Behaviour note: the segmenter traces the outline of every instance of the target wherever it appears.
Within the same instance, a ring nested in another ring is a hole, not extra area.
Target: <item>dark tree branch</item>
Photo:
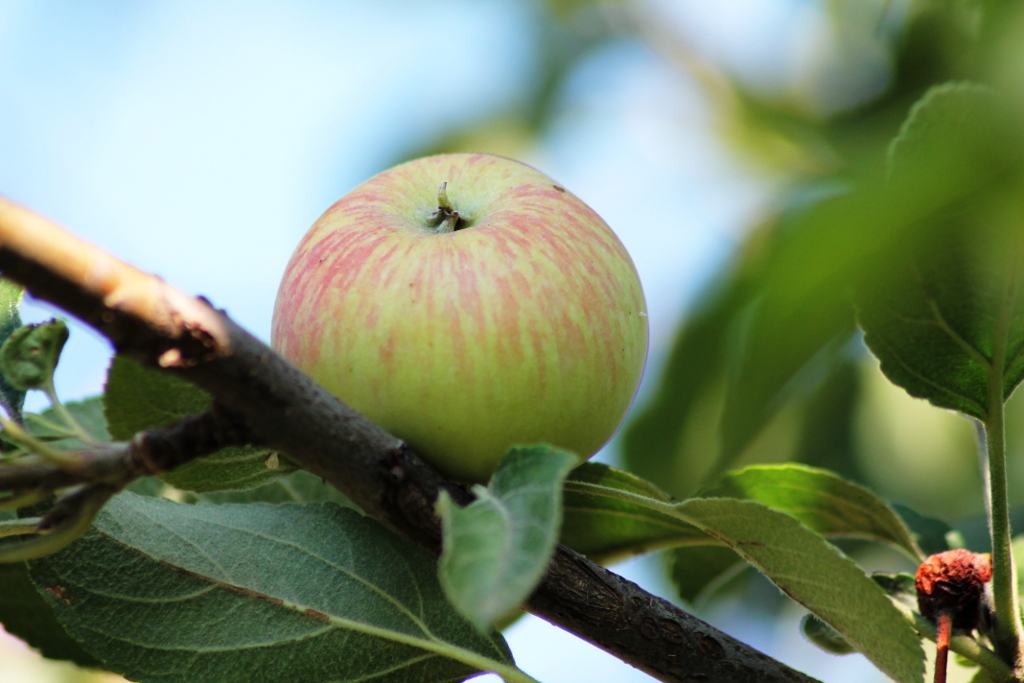
[[[442,489],[463,505],[471,500],[466,490],[445,480],[402,442],[345,405],[224,315],[153,277],[128,266],[25,209],[0,199],[0,273],[24,285],[34,296],[49,301],[94,327],[111,341],[117,352],[177,374],[206,390],[247,439],[283,451],[304,468],[328,481],[377,519],[436,556],[440,550],[440,525],[433,504]],[[526,605],[529,610],[666,682],[707,680],[719,683],[761,681],[809,683],[812,679],[766,656],[560,545],[543,581]]]

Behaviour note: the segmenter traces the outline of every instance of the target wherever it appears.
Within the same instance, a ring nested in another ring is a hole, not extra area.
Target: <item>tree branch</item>
[[[35,214],[0,198],[0,271],[39,298],[47,300],[90,325],[110,340],[117,352],[181,376],[210,393],[218,405],[251,440],[285,452],[302,467],[328,481],[374,517],[434,555],[439,555],[441,534],[433,503],[442,489],[463,505],[472,499],[464,489],[444,479],[403,443],[322,389],[300,371],[203,300],[193,298],[89,245]],[[709,679],[720,683],[760,681],[811,682],[810,678],[766,656],[560,545],[543,581],[526,605],[531,612],[574,633],[666,683]]]

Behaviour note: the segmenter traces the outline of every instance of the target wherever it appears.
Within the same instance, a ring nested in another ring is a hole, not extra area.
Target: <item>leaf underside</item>
[[[509,665],[512,659],[500,636],[482,635],[450,608],[444,599],[430,559],[371,520],[331,504],[185,505],[124,493],[111,500],[87,538],[54,555],[31,563],[32,578],[69,632],[110,669],[134,680],[186,683],[296,680],[460,681],[480,670],[463,662],[468,653],[483,660]]]
[[[444,541],[439,567],[440,580],[449,598],[459,611],[480,628],[488,628],[509,615],[528,597],[544,574],[558,540],[562,519],[562,483],[567,473],[578,461],[576,454],[544,444],[514,447],[504,456],[487,489],[478,489],[478,499],[465,508],[459,508],[445,496],[440,503]]]

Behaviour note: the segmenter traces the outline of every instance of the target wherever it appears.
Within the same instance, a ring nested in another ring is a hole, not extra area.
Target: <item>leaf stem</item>
[[[98,442],[86,431],[57,396],[53,382],[52,373],[47,384],[42,388],[56,414],[74,434],[76,436],[87,445],[97,445]]]
[[[83,463],[82,457],[73,453],[59,450],[53,448],[31,434],[20,425],[0,414],[0,424],[7,433],[8,438],[45,459],[53,464],[65,469],[77,467]]]
[[[1011,666],[1016,670],[1021,662],[1020,650],[1021,624],[1016,574],[1011,547],[1012,535],[1010,523],[1006,463],[1004,392],[1004,371],[1007,347],[1007,333],[1013,298],[1009,293],[1004,299],[999,318],[999,325],[993,346],[992,361],[988,369],[988,407],[985,425],[985,452],[988,462],[988,509],[993,563],[992,587],[996,626],[997,650],[1010,659]]]
[[[0,522],[0,537],[20,535],[35,534],[39,533],[37,526],[42,520],[41,516],[32,518],[14,519]]]

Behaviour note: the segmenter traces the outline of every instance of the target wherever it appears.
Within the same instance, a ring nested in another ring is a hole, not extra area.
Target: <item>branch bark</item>
[[[0,273],[24,286],[34,296],[49,301],[85,322],[109,339],[117,352],[181,376],[207,391],[251,440],[282,451],[307,470],[327,480],[375,518],[434,555],[439,555],[441,534],[433,503],[442,489],[463,505],[472,499],[464,489],[444,479],[403,443],[337,399],[204,300],[192,298],[158,279],[121,262],[30,211],[0,198]],[[529,611],[585,639],[662,681],[769,682],[806,683],[815,680],[774,660],[560,545],[542,582],[526,605]]]

